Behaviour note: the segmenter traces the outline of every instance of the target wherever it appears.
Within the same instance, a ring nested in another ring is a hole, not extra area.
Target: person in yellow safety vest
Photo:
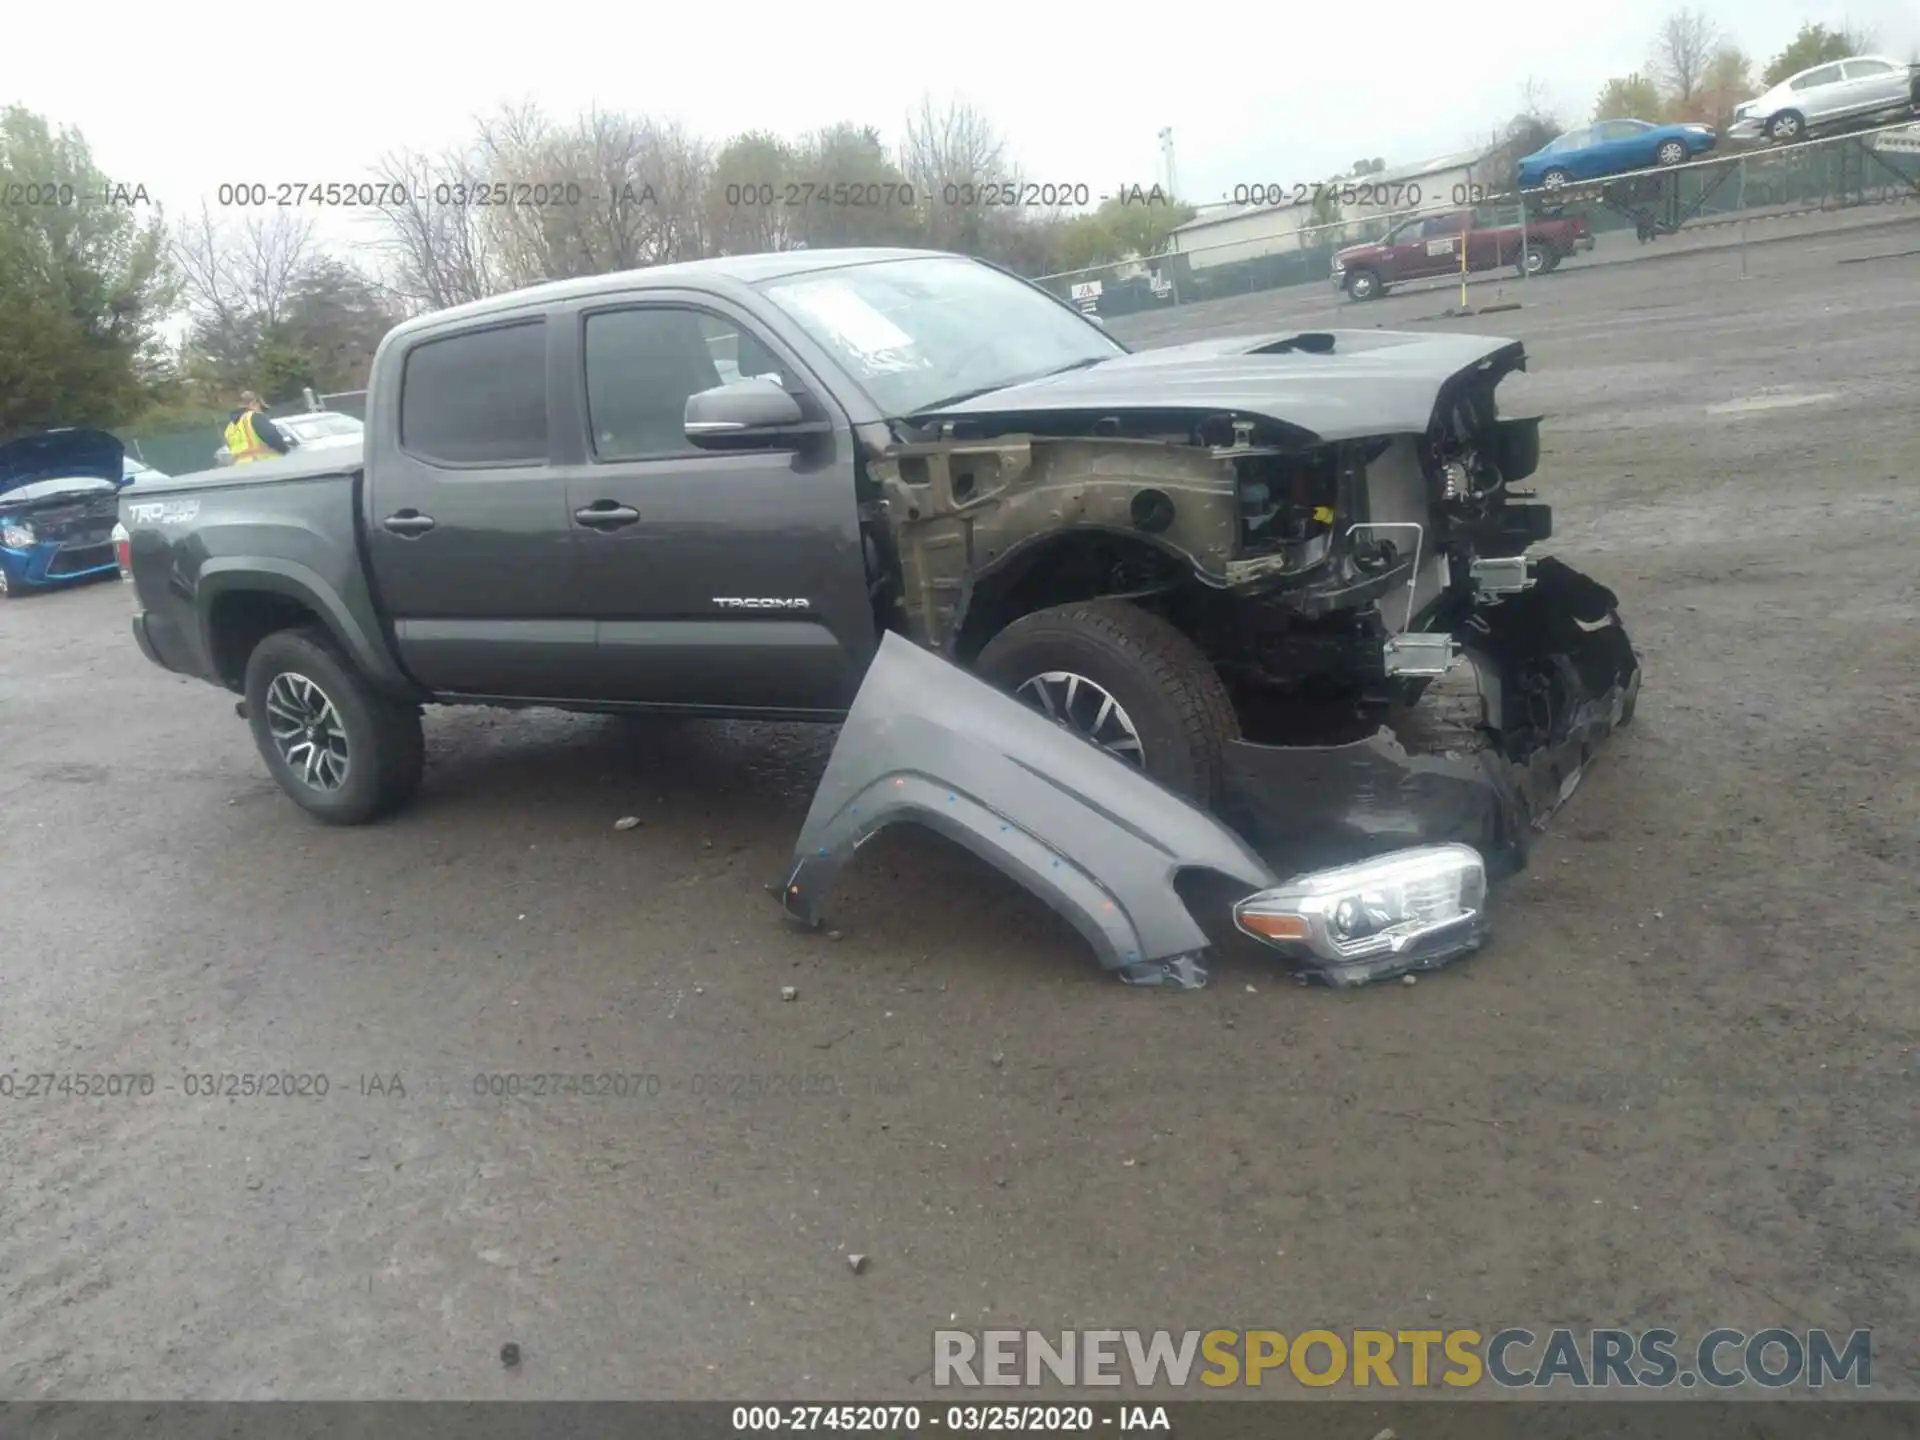
[[[264,413],[264,404],[256,393],[249,390],[240,394],[240,408],[233,412],[225,430],[225,441],[233,464],[259,460],[289,453],[293,442],[282,433]]]

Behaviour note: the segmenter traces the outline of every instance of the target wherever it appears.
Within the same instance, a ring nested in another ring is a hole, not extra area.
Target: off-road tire
[[[1211,805],[1219,795],[1225,743],[1239,736],[1238,720],[1226,688],[1201,650],[1167,620],[1123,600],[1097,600],[1060,605],[1028,615],[1003,628],[982,650],[974,668],[982,678],[1011,694],[1035,676],[1054,670],[1079,674],[1101,686],[1128,712],[1139,734],[1146,774],[1171,790],[1203,805]]]
[[[261,641],[249,656],[245,676],[246,715],[258,750],[275,780],[294,802],[323,823],[339,825],[362,825],[394,811],[410,799],[423,777],[425,749],[419,709],[392,699],[374,689],[322,630],[308,628],[277,631]],[[337,790],[325,791],[308,784],[283,758],[268,727],[267,692],[275,676],[299,674],[320,688],[340,718],[349,747],[346,777]]]

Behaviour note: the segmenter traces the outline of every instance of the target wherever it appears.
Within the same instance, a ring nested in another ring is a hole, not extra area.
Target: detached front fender
[[[1277,883],[1271,871],[1232,830],[1165,788],[955,665],[891,632],[884,637],[835,746],[778,892],[787,912],[817,926],[825,894],[854,851],[888,825],[911,820],[946,835],[1025,886],[1069,920],[1090,943],[1102,965],[1134,983],[1204,985],[1207,938],[1174,887],[1183,870],[1210,870],[1259,891]]]

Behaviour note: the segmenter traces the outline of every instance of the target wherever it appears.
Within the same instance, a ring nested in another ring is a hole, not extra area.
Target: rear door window
[[[419,459],[454,466],[519,466],[544,462],[548,454],[547,375],[545,321],[538,319],[467,332],[419,344],[408,354],[403,372],[400,405],[401,447]]]

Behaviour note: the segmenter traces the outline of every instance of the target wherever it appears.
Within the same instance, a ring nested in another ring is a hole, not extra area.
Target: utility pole
[[[1170,126],[1161,129],[1158,133],[1167,183],[1167,193],[1170,200],[1178,200],[1178,189],[1176,177],[1173,132]]]

